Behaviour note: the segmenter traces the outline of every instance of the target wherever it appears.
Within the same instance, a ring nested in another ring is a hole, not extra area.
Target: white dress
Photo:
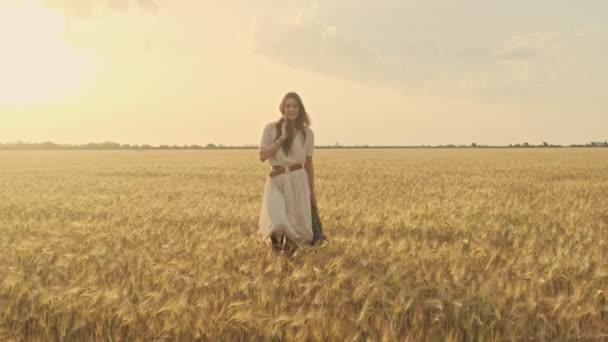
[[[259,232],[265,240],[274,232],[279,236],[286,235],[290,240],[300,243],[313,240],[309,181],[307,171],[303,168],[298,170],[283,173],[274,177],[267,176],[264,188],[259,221]],[[314,148],[314,132],[309,128],[305,126],[306,135],[305,142],[301,131],[297,133],[287,156],[280,147],[274,156],[268,159],[270,165],[290,165],[298,163],[304,164],[307,156],[312,156]],[[272,144],[276,135],[276,121],[265,126],[261,141],[260,147]]]

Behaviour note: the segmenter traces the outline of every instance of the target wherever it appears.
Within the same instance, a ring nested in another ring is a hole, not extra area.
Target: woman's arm
[[[260,161],[263,162],[267,160],[269,158],[275,155],[276,152],[280,149],[281,145],[284,140],[281,138],[279,138],[272,143],[268,145],[260,147],[259,152]]]
[[[314,189],[314,174],[313,157],[311,156],[307,156],[306,159],[305,166],[306,172],[307,170],[309,184],[311,200],[311,203],[313,207],[317,207],[316,196]]]

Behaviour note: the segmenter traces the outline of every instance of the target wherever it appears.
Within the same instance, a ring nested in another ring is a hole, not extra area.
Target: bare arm
[[[262,139],[262,143],[260,144],[259,155],[260,161],[263,162],[275,155],[280,148],[287,136],[286,124],[281,124],[281,130],[280,135],[277,140],[271,143],[265,142],[265,138]],[[266,130],[264,137],[269,137]],[[268,125],[267,128],[271,128]]]
[[[283,140],[284,139],[280,138],[276,140],[272,143],[272,144],[260,147],[259,152],[260,161],[263,162],[267,160],[269,158],[275,155],[276,153],[280,148],[283,141]]]

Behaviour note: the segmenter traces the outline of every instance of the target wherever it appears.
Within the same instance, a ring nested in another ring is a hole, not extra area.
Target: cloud
[[[319,5],[315,2],[297,1],[281,10],[274,16],[257,16],[254,26],[254,52],[282,64],[293,67],[326,74],[336,77],[366,83],[374,83],[396,87],[406,91],[417,87],[425,78],[424,74],[410,68],[404,59],[385,56],[345,33],[335,25],[322,23],[318,18]]]
[[[368,84],[374,83],[395,88],[404,93],[423,92],[448,96],[466,96],[498,98],[503,94],[508,100],[517,97],[531,97],[535,94],[549,93],[556,83],[575,76],[580,69],[577,63],[592,63],[605,65],[607,53],[602,44],[607,45],[605,31],[592,26],[566,27],[550,30],[503,36],[497,31],[491,39],[476,39],[475,34],[467,36],[455,35],[436,35],[431,39],[426,39],[424,34],[416,35],[404,32],[401,37],[394,31],[385,31],[381,28],[362,34],[367,40],[352,35],[336,16],[338,12],[325,11],[316,1],[296,0],[281,2],[266,0],[265,13],[251,11],[256,18],[254,28],[254,52],[264,56],[280,64]],[[412,26],[404,22],[404,29]],[[354,24],[355,19],[351,17],[349,21]]]
[[[596,29],[584,28],[577,28],[568,30],[548,32],[541,32],[511,36],[502,44],[492,51],[491,56],[501,60],[520,60],[524,59],[529,60],[542,57],[547,58],[580,58],[580,48],[584,49],[590,43],[597,42],[601,37],[601,31]]]
[[[92,47],[99,43],[94,40],[94,34],[83,32],[82,26],[94,22],[88,19],[103,17],[109,20],[110,14],[135,10],[141,11],[148,14],[156,14],[158,11],[158,5],[156,0],[39,0],[41,3],[49,8],[59,11],[65,18],[64,26],[65,36],[76,45],[83,47]],[[126,32],[114,40],[115,45],[121,45],[117,42],[123,42],[129,39],[133,40],[132,35],[135,32]],[[131,41],[127,45],[136,45],[143,51],[150,51],[150,42],[138,43]]]
[[[124,11],[129,9],[132,3],[136,5],[139,9],[151,14],[155,14],[158,10],[158,6],[155,0],[41,0],[44,5],[61,10],[68,18],[84,18],[96,16],[100,13],[105,13],[109,11]]]
[[[599,63],[608,57],[602,47],[606,39],[603,31],[589,28],[574,28],[560,31],[540,32],[510,36],[494,47],[476,50],[472,53],[475,57],[474,61],[468,69],[472,73],[461,78],[462,90],[468,93],[494,98],[532,97],[536,95],[553,94],[554,89],[567,87],[567,84],[578,79],[586,67],[592,67],[603,68]]]
[[[158,12],[158,6],[156,2],[152,0],[136,0],[137,3],[140,9],[141,9],[148,13],[155,14]]]

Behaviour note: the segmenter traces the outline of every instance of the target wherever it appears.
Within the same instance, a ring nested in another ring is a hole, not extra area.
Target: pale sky
[[[300,94],[311,117],[317,145],[335,144],[404,145],[542,143],[572,144],[608,140],[608,2],[604,0],[567,1],[563,0],[508,1],[486,0],[329,0],[325,1],[287,0],[0,0],[0,142],[31,142],[82,143],[110,141],[133,144],[193,144],[258,145],[265,124],[279,118],[278,105],[285,92],[295,91]]]

